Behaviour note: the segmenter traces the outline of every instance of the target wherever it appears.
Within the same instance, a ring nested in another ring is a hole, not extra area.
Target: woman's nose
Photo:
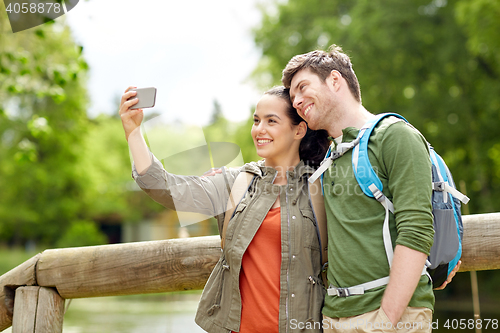
[[[266,131],[266,129],[263,123],[262,122],[258,125],[257,129],[259,133],[265,133]]]

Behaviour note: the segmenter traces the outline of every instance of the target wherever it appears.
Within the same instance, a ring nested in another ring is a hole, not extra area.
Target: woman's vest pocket
[[[209,304],[207,304],[207,315],[210,316],[214,315],[221,307],[222,300],[222,296],[226,271],[229,271],[229,267],[227,263],[224,255],[222,255],[213,270],[208,280],[203,292],[202,299]]]

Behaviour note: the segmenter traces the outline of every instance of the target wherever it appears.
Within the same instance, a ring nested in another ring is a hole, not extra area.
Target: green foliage
[[[14,243],[29,239],[34,239],[44,242],[52,242],[68,222],[76,216],[84,213],[79,198],[83,191],[87,176],[79,164],[82,138],[86,133],[86,92],[84,88],[87,66],[81,55],[80,49],[73,44],[69,29],[58,24],[48,24],[37,28],[14,34],[10,33],[0,33],[0,107],[1,111],[0,134],[0,158],[3,162],[0,166],[0,239],[8,239]],[[0,30],[5,31],[7,21],[2,18]]]
[[[88,97],[85,87],[88,67],[81,54],[82,48],[73,42],[69,28],[60,23],[52,23],[14,34],[9,31],[0,34],[0,161],[0,242],[20,245],[29,240],[48,247],[65,242],[69,247],[79,231],[83,232],[81,240],[71,246],[103,242],[102,235],[77,221],[93,221],[105,224],[114,224],[126,221],[137,221],[158,211],[160,207],[140,191],[131,191],[131,164],[120,118],[102,116],[89,122],[86,114]],[[0,27],[2,32],[9,28],[2,12]]]
[[[474,213],[494,212],[500,210],[500,203],[495,199],[500,193],[500,178],[497,170],[500,165],[499,140],[496,133],[500,123],[500,62],[499,21],[500,2],[493,0],[424,1],[420,0],[402,1],[361,0],[355,1],[337,0],[326,2],[319,0],[291,0],[264,10],[262,25],[254,31],[256,43],[262,48],[263,57],[254,75],[264,85],[279,84],[281,71],[294,55],[335,44],[340,45],[350,55],[361,86],[364,107],[374,113],[393,111],[402,114],[417,127],[444,157],[458,182],[463,181],[471,198],[470,211]]]
[[[56,246],[60,248],[73,247],[87,246],[98,245],[102,245],[107,243],[107,239],[105,235],[101,232],[95,222],[91,221],[74,221],[66,230],[62,237],[57,241]]]
[[[499,55],[500,45],[500,37],[499,39],[500,24],[499,20],[500,14],[500,5],[498,1],[494,0],[474,0],[476,1],[460,0],[456,6],[456,15],[457,21],[464,29],[465,34],[468,35],[467,46],[471,53],[478,57],[485,59],[485,65],[492,67],[488,69],[492,75],[499,75],[500,53]]]
[[[211,118],[212,120],[210,124],[203,129],[207,142],[231,142],[236,144],[240,148],[243,160],[246,163],[252,161],[260,160],[260,158],[256,153],[255,147],[250,133],[253,122],[253,110],[249,113],[249,117],[247,120],[240,123],[231,123],[223,116],[221,108],[217,101],[214,101],[214,107]]]
[[[217,100],[213,100],[213,108],[209,125],[203,128],[203,132],[205,136],[207,142],[226,142],[231,137],[234,132],[234,128],[224,116],[222,112],[222,108]]]
[[[251,110],[248,117],[246,121],[242,122],[239,124],[235,124],[236,129],[234,135],[234,141],[241,149],[243,159],[245,163],[262,159],[257,155],[253,140],[250,133],[251,129],[253,125],[253,118],[254,110]]]
[[[89,123],[87,133],[83,139],[82,146],[80,152],[82,169],[88,175],[84,190],[79,200],[85,209],[85,216],[95,221],[106,223],[119,223],[125,221],[137,221],[150,214],[158,211],[160,207],[140,191],[133,191],[133,181],[131,175],[131,161],[120,118],[111,116],[101,115]]]

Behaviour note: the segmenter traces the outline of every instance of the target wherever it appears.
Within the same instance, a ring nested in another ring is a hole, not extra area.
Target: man
[[[431,165],[426,141],[420,133],[404,122],[390,116],[382,120],[373,131],[368,146],[369,158],[383,185],[383,193],[394,205],[394,214],[390,214],[389,226],[394,248],[392,264],[388,262],[382,235],[382,227],[386,211],[378,201],[365,195],[360,189],[352,169],[352,149],[337,159],[324,174],[323,183],[328,223],[328,249],[329,265],[327,275],[333,291],[326,295],[323,311],[325,332],[393,332],[400,329],[406,332],[430,332],[434,297],[431,284],[423,269],[433,241],[433,221],[431,201]],[[290,91],[292,101],[300,116],[305,119],[311,129],[325,129],[337,143],[354,141],[360,129],[373,115],[364,108],[361,102],[360,88],[349,58],[340,47],[333,45],[328,52],[316,51],[293,57],[284,70],[282,82]],[[388,276],[389,284],[365,290],[361,294],[349,295],[338,288],[350,288]]]

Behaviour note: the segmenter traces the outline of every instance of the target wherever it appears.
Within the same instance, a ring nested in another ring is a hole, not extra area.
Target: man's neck
[[[330,128],[328,129],[328,133],[331,137],[336,138],[342,135],[342,130],[348,127],[352,127],[360,129],[369,119],[373,115],[364,108],[362,104],[357,103],[350,108],[346,108],[340,114],[337,120],[332,122]]]

